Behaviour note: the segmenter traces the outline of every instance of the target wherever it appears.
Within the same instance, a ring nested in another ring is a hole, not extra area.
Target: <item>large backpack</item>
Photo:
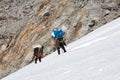
[[[60,29],[56,29],[52,32],[54,33],[54,38],[57,39],[64,35],[66,33]]]
[[[39,53],[39,47],[35,47],[37,48],[34,48],[34,56],[37,56]]]

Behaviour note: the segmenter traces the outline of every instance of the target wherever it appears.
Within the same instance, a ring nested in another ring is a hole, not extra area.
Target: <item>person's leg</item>
[[[66,51],[66,50],[63,43],[60,43],[60,47],[62,48],[65,53]]]
[[[35,59],[35,63],[37,63],[37,56]]]
[[[41,62],[41,55],[39,58],[39,62]]]
[[[59,56],[60,54],[60,48],[57,48],[58,54]]]
[[[67,52],[63,44],[61,47],[65,53],[66,52]]]

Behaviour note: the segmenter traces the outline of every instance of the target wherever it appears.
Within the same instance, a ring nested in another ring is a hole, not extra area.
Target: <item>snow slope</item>
[[[29,65],[10,75],[2,79],[3,80],[120,80],[120,18],[117,19],[111,22],[92,32],[86,36],[72,43],[67,46],[67,53],[61,53],[61,55],[57,55],[57,51],[52,54],[44,58],[41,63],[36,64],[32,63]]]

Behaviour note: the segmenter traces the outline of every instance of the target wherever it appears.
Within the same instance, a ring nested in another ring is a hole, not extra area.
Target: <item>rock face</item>
[[[0,0],[0,78],[1,78],[11,73],[28,64],[29,64],[32,58],[33,54],[33,50],[32,45],[36,44],[40,44],[45,46],[44,52],[44,56],[52,52],[54,48],[54,44],[51,38],[51,33],[54,28],[59,28],[63,29],[66,33],[65,36],[67,44],[68,43],[78,39],[92,31],[96,29],[102,25],[107,23],[119,17],[120,17],[120,0]]]

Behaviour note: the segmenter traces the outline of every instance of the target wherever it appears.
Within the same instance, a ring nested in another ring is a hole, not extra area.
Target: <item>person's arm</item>
[[[52,34],[52,37],[55,37],[54,33],[52,32],[51,36]]]

